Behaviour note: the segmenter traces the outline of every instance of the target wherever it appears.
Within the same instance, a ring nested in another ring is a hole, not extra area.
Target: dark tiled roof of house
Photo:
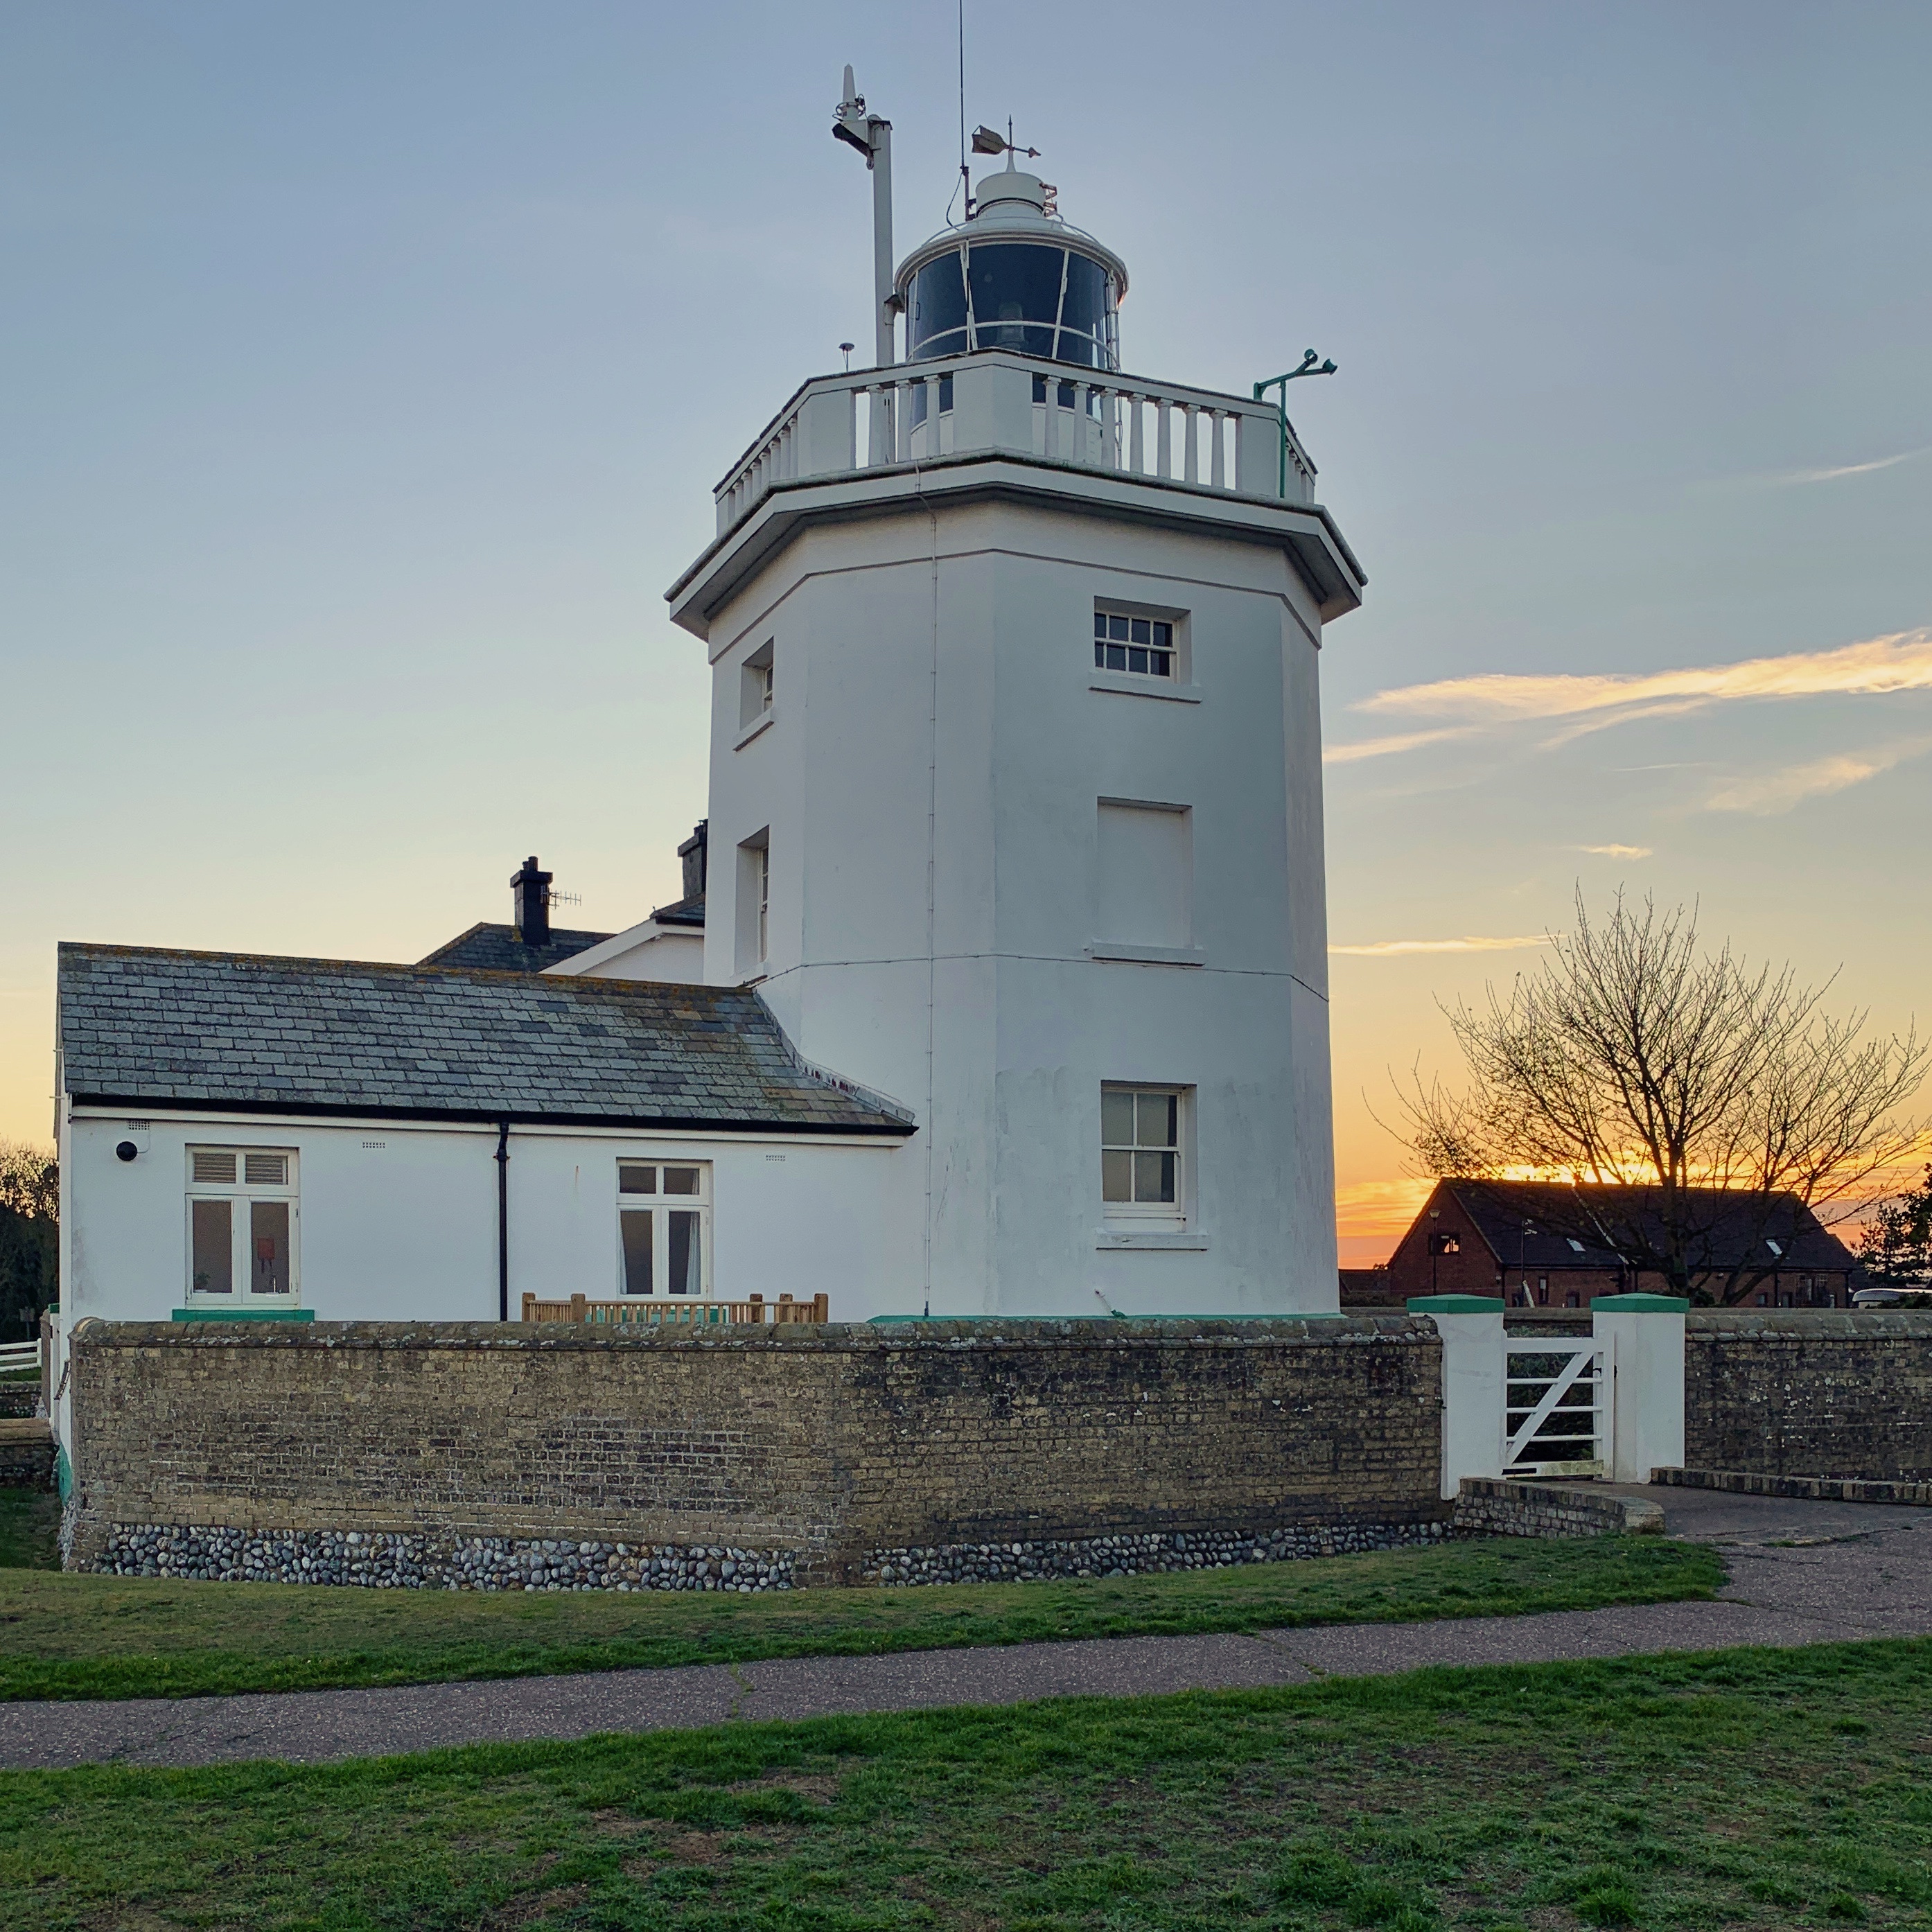
[[[764,1002],[752,989],[66,944],[59,951],[58,1031],[66,1090],[75,1100],[266,1112],[624,1124],[713,1125],[807,1132],[904,1135],[910,1125],[884,1104],[802,1068]]]
[[[1627,1258],[1621,1250],[1633,1235],[1655,1245],[1663,1239],[1655,1187],[1571,1186],[1551,1183],[1453,1180],[1444,1182],[1504,1267],[1549,1270],[1567,1268],[1616,1269]],[[1693,1263],[1703,1268],[1759,1267],[1828,1270],[1850,1268],[1854,1258],[1796,1195],[1766,1196],[1716,1189],[1690,1190],[1699,1252]],[[1783,1251],[1775,1255],[1766,1244],[1772,1240]]]
[[[485,922],[476,925],[418,962],[424,967],[447,967],[482,970],[538,973],[588,949],[612,935],[599,932],[552,929],[548,943],[536,946],[525,945],[514,926]]]

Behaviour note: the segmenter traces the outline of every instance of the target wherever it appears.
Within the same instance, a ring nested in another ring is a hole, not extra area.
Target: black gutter
[[[499,1126],[507,1120],[515,1126],[662,1130],[694,1133],[716,1132],[857,1137],[908,1137],[917,1131],[915,1124],[877,1120],[836,1123],[709,1117],[687,1114],[665,1116],[625,1114],[504,1112],[500,1109],[462,1109],[208,1096],[193,1096],[76,1093],[68,1096],[69,1105],[136,1112],[178,1111],[356,1120],[409,1120]]]
[[[498,1166],[497,1188],[500,1320],[506,1322],[509,1320],[509,1283],[508,1180],[509,1123],[507,1120],[499,1122],[497,1148],[494,1157]]]

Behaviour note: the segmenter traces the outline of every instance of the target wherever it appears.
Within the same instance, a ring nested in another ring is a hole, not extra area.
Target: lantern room
[[[1053,190],[1036,176],[1011,165],[981,179],[967,223],[935,237],[910,256],[898,272],[896,302],[905,317],[905,360],[914,363],[986,350],[1006,350],[1111,371],[1120,367],[1117,316],[1128,284],[1125,265],[1112,252],[1060,218],[1053,205]]]

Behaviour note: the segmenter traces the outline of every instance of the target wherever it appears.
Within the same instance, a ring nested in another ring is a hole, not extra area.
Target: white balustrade
[[[1275,409],[1262,402],[995,352],[820,378],[803,386],[716,488],[718,534],[735,527],[778,485],[959,455],[1006,453],[1228,495],[1312,503],[1314,468],[1290,432],[1285,452]]]

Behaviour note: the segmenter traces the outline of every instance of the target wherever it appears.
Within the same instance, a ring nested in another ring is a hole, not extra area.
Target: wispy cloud
[[[1866,640],[1833,650],[1648,673],[1538,675],[1492,674],[1392,688],[1360,701],[1354,708],[1370,713],[1460,718],[1476,725],[1607,715],[1606,722],[1624,722],[1666,704],[1676,710],[1695,710],[1722,702],[1826,695],[1880,694],[1932,688],[1932,630],[1921,629]]]
[[[1800,470],[1774,473],[1760,480],[1780,486],[1812,484],[1875,472],[1911,461],[1932,452],[1932,445],[1864,463],[1832,467]]]
[[[1397,734],[1324,748],[1324,765],[1341,764],[1406,752],[1425,745],[1469,735],[1470,727],[1452,727]]]
[[[1412,1222],[1436,1184],[1431,1178],[1400,1177],[1360,1180],[1339,1185],[1335,1193],[1338,1232],[1344,1240],[1377,1244],[1373,1258],[1379,1261]]]
[[[1409,955],[1474,952],[1539,947],[1548,943],[1549,934],[1522,936],[1477,936],[1430,940],[1394,940],[1353,945],[1331,945],[1328,950],[1331,954],[1369,957],[1387,957]]]
[[[1834,754],[1769,773],[1744,776],[1721,783],[1704,800],[1708,809],[1768,816],[1787,812],[1805,800],[1834,794],[1869,780],[1931,748],[1932,740],[1921,739],[1863,752]]]
[[[1623,860],[1642,860],[1654,855],[1654,848],[1646,846],[1611,843],[1601,844],[1579,844],[1569,848],[1582,853]]]

